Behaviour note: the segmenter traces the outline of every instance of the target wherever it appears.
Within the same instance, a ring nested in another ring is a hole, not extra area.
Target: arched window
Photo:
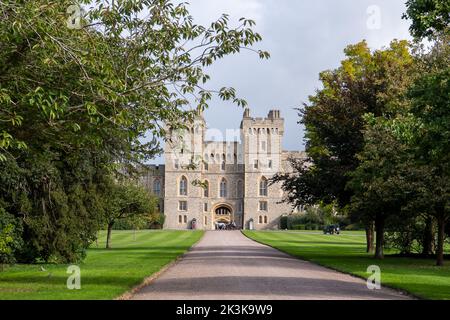
[[[220,197],[224,198],[227,197],[227,181],[223,178],[220,183]]]
[[[243,184],[242,180],[239,180],[237,183],[236,193],[237,197],[238,198],[242,198],[243,196]]]
[[[264,216],[264,224],[267,224],[268,222],[268,217],[266,216]]]
[[[259,195],[262,196],[267,196],[268,194],[268,182],[266,178],[264,177],[262,177],[260,181],[259,188]]]
[[[209,182],[207,181],[205,181],[204,188],[204,197],[207,198],[209,197]]]
[[[258,219],[258,223],[261,224],[263,223],[263,218],[261,214]]]
[[[156,195],[160,195],[161,191],[161,183],[159,179],[155,179],[153,183],[153,193]]]
[[[179,194],[183,196],[187,196],[188,192],[187,185],[188,184],[187,179],[184,175],[180,180],[179,185]]]

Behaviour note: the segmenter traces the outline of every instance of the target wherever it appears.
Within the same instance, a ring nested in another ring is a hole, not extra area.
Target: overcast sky
[[[256,46],[271,53],[270,60],[261,60],[254,54],[247,52],[219,61],[207,71],[213,80],[209,83],[208,88],[234,87],[240,96],[248,101],[252,116],[264,117],[272,107],[280,109],[285,121],[286,132],[283,143],[284,150],[304,150],[303,129],[297,124],[298,116],[294,108],[302,105],[319,86],[318,75],[321,71],[338,67],[343,57],[343,49],[348,45],[366,39],[372,48],[377,49],[388,45],[392,39],[411,39],[408,32],[409,22],[402,19],[406,0],[190,0],[189,9],[196,23],[207,25],[224,13],[230,14],[230,20],[236,24],[241,16],[256,20],[256,31],[262,35],[263,41]],[[242,110],[231,103],[214,99],[204,115],[209,128],[216,128],[225,133],[226,129],[238,128],[242,117]],[[160,163],[164,160],[160,158],[155,161]]]

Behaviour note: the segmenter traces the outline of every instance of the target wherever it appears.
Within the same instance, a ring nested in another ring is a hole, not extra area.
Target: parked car
[[[326,234],[340,234],[340,229],[339,225],[328,225],[323,229],[323,233]]]

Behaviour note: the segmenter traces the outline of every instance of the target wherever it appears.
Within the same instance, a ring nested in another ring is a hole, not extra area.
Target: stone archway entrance
[[[220,204],[215,207],[213,211],[213,219],[214,225],[221,223],[228,224],[234,221],[234,215],[233,210],[231,206],[226,204]]]

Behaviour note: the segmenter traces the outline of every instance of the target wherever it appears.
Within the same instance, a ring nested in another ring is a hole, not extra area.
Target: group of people
[[[235,222],[233,220],[232,222],[228,224],[221,222],[216,222],[215,224],[216,230],[236,230],[237,228],[237,226]]]

